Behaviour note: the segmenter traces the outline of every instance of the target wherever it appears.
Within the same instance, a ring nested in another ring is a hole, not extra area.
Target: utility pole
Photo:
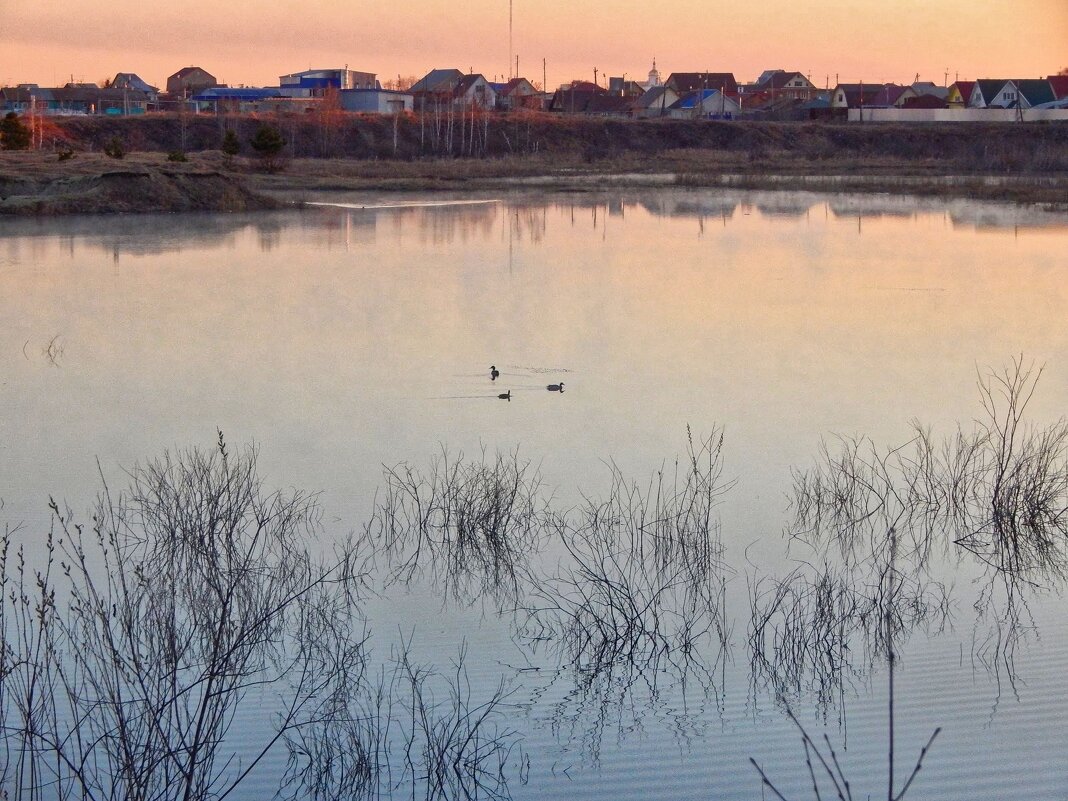
[[[543,82],[542,91],[543,93],[547,92],[547,75],[546,60],[543,56]]]
[[[511,65],[513,53],[513,0],[509,0],[509,70],[511,70]]]

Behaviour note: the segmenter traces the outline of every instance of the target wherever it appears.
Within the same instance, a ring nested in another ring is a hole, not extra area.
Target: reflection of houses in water
[[[1003,231],[1007,229],[1052,232],[1062,233],[1068,230],[1068,216],[1030,207],[961,203],[949,208],[949,219],[954,228],[972,228],[978,231]]]
[[[11,219],[4,222],[5,237],[45,241],[58,240],[73,252],[74,244],[108,253],[117,261],[121,255],[142,256],[181,252],[185,248],[212,248],[232,243],[242,230],[258,230],[265,226],[280,229],[285,228],[280,216],[289,212],[260,212],[219,215],[205,214],[185,215],[167,215],[165,228],[160,227],[158,217],[146,215],[120,215],[50,219],[47,226],[42,226],[37,219]]]
[[[668,195],[650,195],[637,203],[653,216],[692,218],[721,218],[728,219],[733,217],[739,203],[736,197],[719,195],[707,197],[675,196]]]
[[[855,195],[834,196],[826,205],[834,217],[852,219],[859,217],[877,218],[886,217],[908,218],[914,216],[923,209],[918,198],[907,196],[890,197],[886,196],[875,197]]]
[[[800,218],[808,213],[812,205],[810,202],[797,199],[787,194],[780,202],[762,200],[754,204],[763,217],[774,218]]]

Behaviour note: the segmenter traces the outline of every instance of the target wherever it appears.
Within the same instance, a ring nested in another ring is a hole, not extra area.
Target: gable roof
[[[535,92],[537,91],[529,80],[525,78],[511,78],[508,82],[501,84],[490,84],[498,93],[506,97],[518,92]]]
[[[760,90],[776,90],[784,88],[790,83],[799,78],[804,81],[804,88],[810,88],[813,86],[806,76],[799,72],[788,72],[780,70],[772,73],[766,80],[762,81],[758,79],[757,88]]]
[[[455,85],[464,77],[462,72],[457,69],[434,69],[407,90],[412,93],[443,92],[451,92]]]
[[[458,97],[465,94],[480,81],[489,85],[482,74],[469,74],[462,76],[453,89],[453,94]]]
[[[855,108],[861,105],[870,106],[893,106],[905,91],[910,91],[912,87],[907,87],[894,84],[857,84],[840,84],[835,87],[832,97],[837,96],[839,91],[844,92],[846,101],[848,107]]]
[[[721,94],[718,89],[705,89],[687,93],[676,102],[672,107],[676,109],[693,109],[699,106],[703,109],[707,107],[714,110],[715,106],[719,102],[718,98]],[[725,100],[725,92],[723,96]]]
[[[635,108],[650,108],[658,106],[663,103],[665,107],[671,105],[677,100],[677,96],[671,88],[664,85],[660,85],[649,89],[635,101]],[[669,91],[672,96],[668,96]]]
[[[117,88],[133,89],[150,93],[154,93],[158,92],[158,88],[150,85],[134,73],[118,72],[110,86]]]
[[[903,108],[930,109],[937,109],[946,108],[948,104],[945,99],[939,97],[933,94],[921,94],[921,95],[909,98],[904,101]]]
[[[1057,99],[1068,97],[1068,74],[1061,74],[1063,75],[1048,76],[1047,80],[1050,84],[1052,90]]]
[[[715,72],[681,72],[671,74],[665,83],[680,93],[693,91],[704,88],[713,89],[722,89],[727,94],[738,94],[738,85],[733,73]]]
[[[974,82],[973,94],[978,91],[984,105],[988,105],[994,97],[1002,91],[1006,84],[1011,82],[1007,79],[980,79]]]
[[[550,111],[569,112],[583,112],[593,98],[604,93],[602,89],[570,88],[556,90],[550,105]]]
[[[625,96],[608,94],[599,94],[591,97],[585,108],[585,113],[612,114],[617,115],[628,114],[634,109],[634,98]]]
[[[1014,81],[1020,93],[1030,106],[1051,102],[1057,99],[1049,80],[1045,79],[1023,79]]]
[[[172,78],[184,78],[193,73],[198,71],[202,72],[213,81],[215,80],[215,76],[200,67],[194,66],[189,66],[181,69],[169,77]]]
[[[964,104],[967,105],[970,99],[971,94],[974,88],[976,81],[956,81],[954,85],[959,93]]]
[[[948,87],[941,86],[929,81],[917,81],[911,85],[914,91],[919,95],[931,95],[943,99],[948,98]]]

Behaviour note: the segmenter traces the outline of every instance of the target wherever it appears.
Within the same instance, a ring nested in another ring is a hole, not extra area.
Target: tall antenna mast
[[[513,0],[509,0],[509,75],[509,79],[516,76],[511,75],[513,56]]]

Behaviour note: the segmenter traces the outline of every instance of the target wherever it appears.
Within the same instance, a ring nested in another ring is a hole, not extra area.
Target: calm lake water
[[[942,437],[983,416],[976,379],[1022,360],[1045,368],[1027,414],[1039,428],[1057,423],[1068,398],[1068,217],[998,206],[901,198],[645,190],[610,194],[491,196],[450,204],[447,198],[335,195],[311,210],[253,215],[205,215],[0,221],[0,526],[17,527],[32,547],[49,527],[49,496],[85,516],[104,478],[121,487],[125,468],[171,449],[212,445],[221,429],[230,443],[257,443],[264,486],[319,491],[325,539],[362,531],[381,495],[383,465],[427,466],[443,450],[468,457],[516,450],[540,471],[542,494],[563,511],[609,490],[612,465],[641,485],[685,451],[687,438],[723,429],[723,482],[733,482],[716,509],[724,551],[726,638],[711,645],[700,676],[658,665],[585,674],[518,636],[512,616],[445,598],[432,581],[384,590],[365,606],[376,649],[409,635],[418,657],[446,667],[464,641],[474,695],[491,693],[502,677],[511,689],[509,719],[530,758],[529,779],[511,783],[515,798],[770,798],[748,758],[755,758],[788,797],[812,797],[800,737],[784,712],[787,702],[814,738],[834,743],[856,798],[886,794],[888,670],[885,660],[857,658],[827,699],[805,680],[784,700],[754,666],[749,642],[754,588],[817,564],[812,552],[786,542],[794,471],[809,469],[837,435],[867,437],[881,449],[910,441],[915,420]],[[905,638],[895,673],[897,776],[907,776],[933,729],[942,727],[908,798],[1068,798],[1068,628],[1061,575],[1047,574],[1020,589],[1027,613],[1012,620],[981,600],[990,578],[981,564],[943,553],[935,576],[947,589],[945,608]],[[246,799],[270,793],[278,766],[266,765],[241,790]]]

